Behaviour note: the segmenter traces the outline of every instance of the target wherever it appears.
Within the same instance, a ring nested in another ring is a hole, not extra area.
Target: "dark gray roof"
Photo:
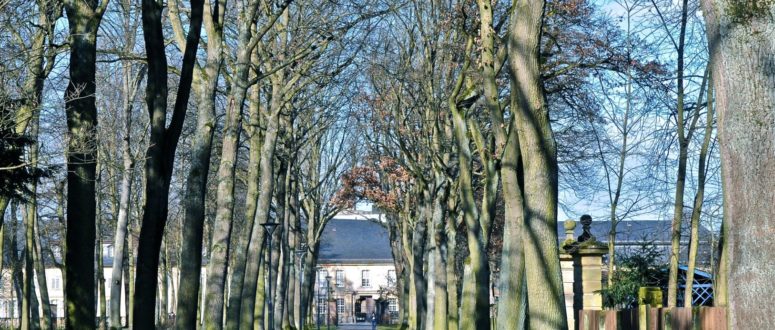
[[[393,261],[387,229],[376,222],[365,220],[346,220],[332,219],[327,224],[322,234],[318,262],[323,263],[392,263]]]
[[[641,245],[645,243],[652,243],[657,249],[662,257],[662,262],[667,262],[670,254],[672,220],[628,220],[619,222],[616,229],[616,247],[617,254],[626,254],[639,253]],[[718,236],[701,225],[699,231],[698,262],[699,266],[710,266],[712,256],[718,243]],[[679,263],[687,263],[690,230],[688,220],[682,224],[679,254]],[[591,225],[591,232],[599,242],[607,243],[611,222],[594,220]],[[564,221],[558,221],[558,239],[561,245],[565,238]],[[582,224],[576,220],[577,225],[574,231],[574,239],[577,239],[582,232]]]
[[[670,243],[671,239],[670,235],[672,220],[628,220],[619,222],[616,229],[616,241],[620,244],[625,244],[629,243],[636,244],[646,241],[652,241],[656,244]],[[604,242],[608,242],[608,235],[611,225],[611,221],[602,221],[594,220],[591,225],[591,231],[598,241]],[[711,232],[704,227],[700,225],[699,232],[700,241],[709,243],[711,239]],[[682,231],[681,244],[688,244],[690,230],[689,225],[686,221],[682,226]],[[558,236],[561,242],[565,239],[564,221],[558,221]],[[582,232],[582,226],[580,222],[576,221],[577,225],[575,229],[574,236],[576,239]]]

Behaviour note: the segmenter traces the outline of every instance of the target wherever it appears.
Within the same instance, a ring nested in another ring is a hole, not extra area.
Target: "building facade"
[[[349,214],[344,213],[329,221],[321,237],[321,241],[314,295],[313,320],[322,324],[331,324],[369,322],[375,317],[379,323],[391,323],[396,321],[398,316],[398,303],[396,289],[396,275],[387,230],[382,224],[379,216]]]

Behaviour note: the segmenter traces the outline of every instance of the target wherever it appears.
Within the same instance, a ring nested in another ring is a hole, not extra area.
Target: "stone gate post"
[[[581,219],[583,230],[577,240],[573,238],[576,223],[572,220],[566,220],[565,224],[566,238],[562,245],[560,256],[569,329],[578,329],[579,310],[602,310],[602,296],[600,291],[603,287],[602,278],[603,262],[602,258],[608,251],[605,245],[597,241],[590,231],[592,219],[589,215],[583,215]]]

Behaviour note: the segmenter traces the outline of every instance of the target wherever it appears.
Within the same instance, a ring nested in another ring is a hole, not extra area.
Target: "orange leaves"
[[[398,211],[401,207],[405,189],[411,178],[410,174],[399,164],[394,159],[387,157],[382,157],[372,164],[376,166],[356,166],[342,176],[342,187],[336,194],[332,200],[332,204],[347,208],[353,207],[355,203],[361,200],[368,200],[373,202],[382,209],[388,211]]]

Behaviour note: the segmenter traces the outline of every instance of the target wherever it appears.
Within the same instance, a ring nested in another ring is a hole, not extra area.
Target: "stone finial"
[[[592,217],[589,215],[582,215],[580,219],[580,221],[582,225],[582,229],[583,231],[578,240],[580,242],[584,242],[589,240],[594,241],[596,238],[591,234],[590,230],[592,221]]]
[[[571,219],[567,219],[564,223],[565,234],[566,236],[566,240],[573,240],[574,232],[574,231],[576,227],[576,223],[575,221]]]

